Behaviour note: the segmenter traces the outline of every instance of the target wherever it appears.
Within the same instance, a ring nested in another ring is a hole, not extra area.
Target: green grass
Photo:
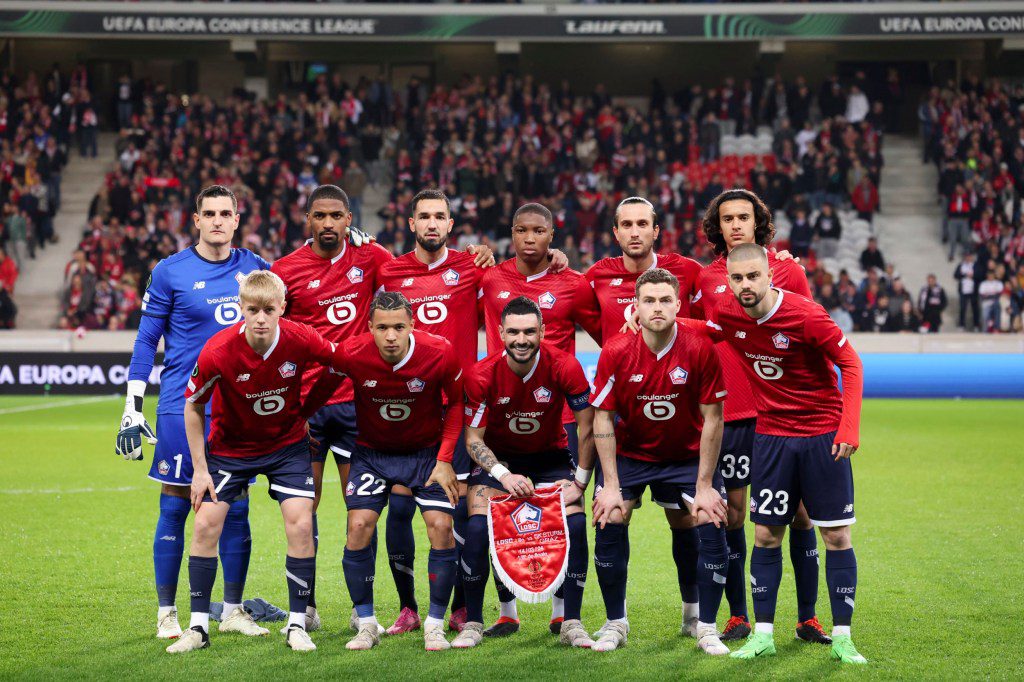
[[[386,639],[371,653],[345,651],[349,603],[342,576],[343,510],[337,475],[329,482],[320,513],[319,601],[326,628],[313,636],[320,650],[305,656],[287,651],[278,635],[258,640],[214,633],[210,650],[171,659],[155,637],[155,596],[152,584],[151,544],[157,508],[157,485],[145,478],[150,461],[128,463],[112,455],[120,398],[18,412],[11,408],[52,406],[74,398],[0,398],[0,678],[259,678],[343,677],[352,679],[537,678],[643,679],[748,677],[788,679],[822,677],[958,679],[1019,677],[1023,650],[1013,631],[1020,632],[1023,542],[1021,535],[1024,415],[1021,402],[945,401],[868,401],[864,406],[862,449],[855,457],[858,520],[853,535],[860,570],[853,639],[871,662],[866,669],[848,670],[829,660],[827,649],[790,640],[795,611],[791,569],[787,559],[778,615],[777,658],[748,662],[707,658],[679,634],[679,598],[662,511],[650,503],[635,515],[631,535],[633,561],[628,594],[632,631],[627,649],[609,654],[563,650],[547,632],[547,605],[520,606],[525,628],[519,636],[474,650],[426,654],[417,635]],[[286,605],[280,516],[262,480],[252,502],[254,550],[246,593]],[[381,621],[394,618],[397,598],[381,551],[376,594]],[[594,630],[604,619],[596,578],[591,570],[584,607],[584,622]],[[826,626],[831,623],[822,564],[819,615]],[[425,574],[426,537],[418,525],[417,570]],[[187,625],[187,571],[183,569],[178,601]],[[426,576],[419,580],[421,604],[426,602]],[[497,617],[491,602],[486,617]]]

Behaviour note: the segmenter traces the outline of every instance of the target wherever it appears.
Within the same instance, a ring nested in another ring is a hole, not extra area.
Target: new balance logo
[[[497,400],[497,404],[500,405],[504,405],[509,403],[510,401],[510,397],[506,396],[502,396]]]
[[[509,291],[502,291],[498,293],[497,298],[500,299],[507,299],[511,296]]]
[[[414,282],[414,278],[408,278],[404,279],[401,286],[403,287],[407,287],[411,286]]]
[[[843,513],[853,513],[853,504],[849,504],[844,507]]]
[[[745,339],[746,335],[745,331],[738,331],[734,334],[736,338]]]
[[[727,285],[719,285],[719,286],[715,288],[714,293],[716,294],[720,294],[725,292],[727,288]]]
[[[198,281],[194,282],[193,290],[200,290],[205,289],[205,285],[206,285],[205,281]]]
[[[305,481],[306,485],[314,485],[314,481],[313,477],[306,477]]]
[[[615,278],[610,281],[610,286],[621,286],[624,279],[620,278]]]
[[[373,388],[377,386],[377,381],[375,380],[367,380],[363,382],[363,387]]]
[[[321,283],[321,282],[318,278],[317,280],[313,280],[309,282],[307,287],[308,289],[312,289],[319,288]]]
[[[634,374],[629,377],[629,382],[634,382],[638,383],[643,381],[644,374]]]
[[[249,380],[250,378],[250,374],[248,373],[242,373],[237,376],[236,381],[237,382],[244,382]]]

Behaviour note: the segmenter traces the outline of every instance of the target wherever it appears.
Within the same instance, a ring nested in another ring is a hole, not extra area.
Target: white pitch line
[[[12,414],[16,413],[63,407],[80,405],[109,400],[114,396],[95,396],[93,397],[75,400],[70,400],[53,403],[29,405],[0,409],[0,415]]]
[[[138,486],[126,486],[124,487],[100,488],[85,488],[63,489],[54,488],[46,489],[0,489],[0,494],[13,495],[48,494],[69,494],[92,493],[101,493],[122,492],[139,490],[143,489]]]

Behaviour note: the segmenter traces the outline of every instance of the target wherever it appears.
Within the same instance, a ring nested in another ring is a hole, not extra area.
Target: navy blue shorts
[[[452,465],[459,481],[466,481],[470,476],[471,472],[475,465],[468,453],[465,441],[465,430],[463,430],[455,446],[453,457]]]
[[[213,480],[218,500],[230,503],[247,490],[250,480],[261,473],[268,479],[270,496],[279,502],[295,497],[315,498],[315,492],[308,441],[304,439],[266,455],[254,457],[225,457],[207,453],[207,465]],[[212,501],[208,493],[203,500]]]
[[[827,527],[854,524],[854,489],[851,463],[849,459],[834,460],[831,451],[836,433],[832,433],[810,437],[791,437],[756,434],[751,479],[750,518],[753,523],[777,526],[788,525],[793,519],[796,510],[802,500],[813,524]]]
[[[387,504],[390,487],[397,485],[406,486],[412,490],[414,499],[422,511],[434,510],[454,514],[454,508],[441,486],[436,483],[424,487],[437,462],[438,445],[407,454],[388,454],[357,444],[353,453],[345,495],[347,509],[371,509],[380,514]]]
[[[499,461],[515,474],[525,476],[531,480],[535,487],[544,484],[554,483],[560,480],[572,480],[574,475],[574,467],[569,449],[556,449],[528,456],[506,456],[496,453]],[[468,480],[470,486],[482,485],[504,491],[502,484],[479,466],[475,466]]]
[[[312,461],[325,462],[328,452],[333,452],[335,458],[346,464],[355,448],[355,440],[358,434],[357,429],[354,402],[350,401],[324,406],[309,419],[309,433],[311,440],[319,442]]]
[[[756,419],[752,418],[725,423],[718,467],[727,490],[743,488],[750,484],[750,470],[756,423]]]
[[[184,426],[184,413],[180,414],[166,414],[158,415],[156,425],[156,434],[158,441],[154,449],[153,459],[148,477],[161,483],[178,486],[189,486],[192,480],[193,466]],[[210,419],[206,418],[207,436],[209,431]]]
[[[650,486],[652,500],[660,506],[670,509],[685,509],[684,502],[692,503],[695,494],[699,460],[695,459],[683,462],[646,462],[619,455],[616,460],[621,493],[624,500],[640,500],[646,488]],[[724,499],[726,492],[720,473],[716,469],[713,479],[713,485]],[[598,471],[595,495],[603,486],[603,472]]]
[[[564,429],[566,433],[568,442],[567,447],[572,461],[573,467],[577,466],[578,462],[579,439],[578,438],[578,425],[574,422],[563,424]]]

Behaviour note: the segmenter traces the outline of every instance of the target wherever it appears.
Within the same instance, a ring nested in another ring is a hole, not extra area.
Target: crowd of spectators
[[[961,83],[932,88],[917,110],[923,142],[923,162],[936,164],[939,176],[937,193],[942,212],[942,239],[948,246],[948,258],[955,266],[960,307],[958,326],[966,330],[994,332],[1021,332],[1021,316],[1024,305],[1024,227],[1022,223],[1021,204],[1024,180],[1024,85],[1007,83],[997,79],[986,81],[969,74]]]

